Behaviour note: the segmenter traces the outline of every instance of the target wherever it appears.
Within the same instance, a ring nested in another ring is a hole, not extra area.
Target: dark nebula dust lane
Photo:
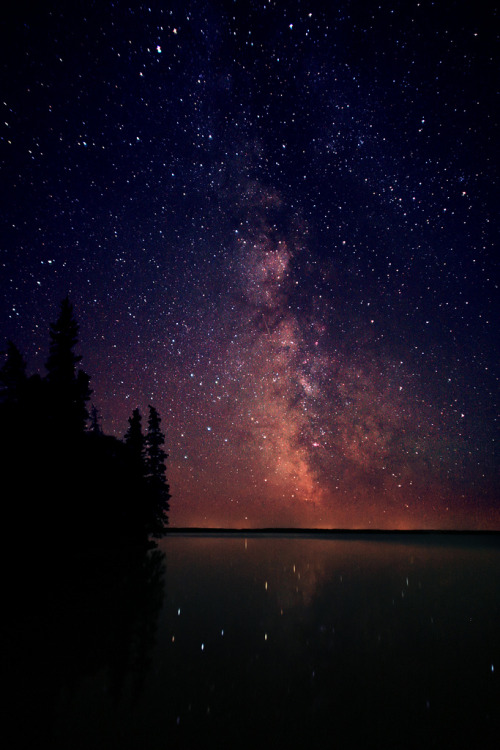
[[[167,436],[172,525],[422,528],[500,528],[497,462],[497,231],[495,11],[466,3],[336,3],[226,2],[196,1],[187,3],[77,3],[67,8],[53,1],[35,9],[21,3],[6,19],[2,35],[1,202],[1,349],[9,337],[23,350],[30,371],[44,373],[49,325],[57,316],[59,301],[69,293],[80,324],[80,349],[105,431],[122,436],[133,408],[156,404]]]

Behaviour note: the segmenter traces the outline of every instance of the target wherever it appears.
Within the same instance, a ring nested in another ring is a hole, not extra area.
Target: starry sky
[[[497,270],[494,248],[498,227],[495,14],[479,2],[314,2],[301,1],[49,2],[16,4],[2,23],[0,309],[1,347],[9,337],[23,350],[30,372],[44,372],[50,323],[57,318],[61,298],[69,294],[80,324],[80,349],[105,432],[122,437],[132,410],[153,403],[161,413],[167,439],[172,525],[409,528],[500,528],[500,508],[496,459],[498,373],[497,362]]]

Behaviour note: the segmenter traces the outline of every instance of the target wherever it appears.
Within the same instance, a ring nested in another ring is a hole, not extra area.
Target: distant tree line
[[[79,329],[70,300],[62,300],[58,319],[50,328],[50,341],[45,376],[26,374],[26,361],[14,343],[8,342],[0,372],[0,452],[2,464],[4,535],[20,545],[28,541],[41,547],[48,544],[77,545],[89,548],[110,545],[145,545],[164,535],[167,526],[170,494],[166,478],[164,439],[160,417],[154,406],[150,406],[144,433],[140,411],[135,409],[129,419],[129,426],[123,440],[104,434],[100,425],[96,406],[88,407],[91,395],[90,378],[79,366],[81,358],[75,353]]]

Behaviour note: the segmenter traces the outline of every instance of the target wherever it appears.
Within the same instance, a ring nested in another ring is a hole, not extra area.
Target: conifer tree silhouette
[[[25,488],[28,475],[25,468],[30,463],[29,458],[30,454],[27,438],[28,434],[33,440],[33,432],[30,428],[26,401],[27,387],[26,364],[19,350],[10,340],[3,354],[7,356],[0,370],[0,452],[1,472],[4,483],[4,494],[6,499],[8,495],[16,496],[19,491]],[[11,499],[8,509],[11,513],[13,520],[18,509]],[[4,502],[4,518],[6,508]]]
[[[133,474],[138,481],[145,478],[146,471],[145,464],[145,438],[142,431],[142,417],[138,408],[133,409],[132,416],[128,418],[129,427],[125,435],[124,440],[129,453],[130,467]]]
[[[0,457],[10,496],[6,518],[6,529],[23,529],[33,548],[42,546],[45,551],[85,547],[90,548],[106,546],[148,548],[152,547],[151,537],[159,538],[166,532],[170,496],[165,470],[164,436],[160,428],[161,419],[156,409],[150,406],[147,436],[143,434],[141,412],[136,408],[129,419],[129,426],[123,440],[103,433],[97,407],[92,405],[90,418],[86,407],[90,397],[89,376],[78,367],[82,357],[75,353],[79,328],[73,313],[73,307],[67,297],[62,301],[58,320],[51,325],[49,353],[46,363],[47,376],[42,378],[38,374],[27,377],[24,357],[10,340],[2,353],[5,359],[0,367]]]
[[[23,391],[27,382],[26,367],[26,363],[22,355],[19,350],[11,340],[7,341],[6,360],[0,370],[0,404],[18,405],[23,397]]]
[[[148,431],[145,439],[147,467],[147,478],[150,491],[151,513],[151,532],[154,537],[158,538],[164,535],[165,527],[168,523],[168,515],[170,494],[168,485],[166,481],[166,472],[165,461],[168,456],[163,448],[166,439],[160,428],[161,419],[156,409],[150,404],[148,420]]]
[[[143,535],[147,538],[149,531],[149,504],[146,480],[147,470],[146,466],[145,437],[142,430],[142,417],[138,408],[135,408],[128,420],[129,427],[124,437],[124,442],[127,453],[127,470],[128,484],[123,509],[129,525],[131,534]]]
[[[79,327],[73,314],[73,307],[67,296],[62,302],[59,317],[50,327],[50,339],[49,354],[46,364],[49,402],[51,411],[50,418],[54,429],[64,437],[65,433],[74,434],[83,433],[89,415],[86,406],[91,394],[89,386],[90,377],[84,372],[76,369],[82,357],[75,354],[74,349],[78,342],[78,335]]]
[[[93,404],[92,404],[90,412],[90,426],[89,428],[91,433],[97,435],[102,435],[103,431],[101,426],[99,417],[100,417],[99,409]]]

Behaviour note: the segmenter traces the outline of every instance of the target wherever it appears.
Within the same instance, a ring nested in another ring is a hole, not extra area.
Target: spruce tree
[[[160,428],[161,419],[156,409],[149,405],[148,430],[146,437],[147,471],[147,476],[151,506],[151,532],[154,537],[158,538],[164,535],[165,527],[168,523],[168,515],[170,494],[166,478],[166,470],[165,463],[167,455],[163,448],[165,441],[165,437]]]
[[[135,476],[140,479],[145,477],[145,439],[142,430],[142,417],[138,408],[133,410],[132,416],[128,418],[129,426],[125,436],[124,440],[129,452],[129,457],[131,464],[131,468]]]
[[[89,430],[92,434],[97,435],[102,435],[103,431],[100,422],[100,415],[99,410],[93,403],[90,412],[90,423]]]
[[[52,383],[63,386],[75,379],[76,366],[81,360],[81,356],[77,356],[73,350],[78,342],[79,327],[73,314],[73,307],[68,297],[62,299],[59,317],[50,327],[50,333],[49,356],[46,363],[48,374],[47,378]]]
[[[54,428],[64,438],[65,434],[83,433],[89,415],[86,406],[91,394],[89,386],[90,377],[84,372],[76,369],[82,357],[75,354],[74,349],[78,342],[78,334],[79,328],[73,313],[73,307],[67,296],[62,302],[59,316],[57,320],[50,328],[50,337],[49,356],[46,363],[50,414],[50,418]]]
[[[26,364],[20,352],[10,340],[5,351],[6,358],[0,370],[0,461],[2,465],[2,473],[7,489],[14,482],[24,482],[26,478],[26,465],[29,461],[29,437],[33,437],[29,422],[29,417],[27,405],[27,387]]]
[[[145,439],[142,429],[142,417],[138,408],[135,408],[128,420],[129,427],[124,437],[124,441],[127,454],[127,463],[124,469],[126,477],[126,487],[123,497],[122,508],[126,532],[131,539],[145,541],[149,533],[149,518],[146,477],[147,471],[146,464]]]
[[[22,393],[27,381],[26,370],[26,364],[21,353],[14,343],[10,339],[7,343],[6,355],[6,359],[0,370],[0,404],[18,404],[23,394]]]

